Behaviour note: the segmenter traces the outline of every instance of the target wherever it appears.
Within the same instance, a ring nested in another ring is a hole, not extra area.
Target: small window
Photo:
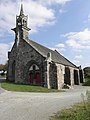
[[[23,20],[23,24],[26,24],[26,20]]]
[[[36,66],[34,64],[33,66],[33,70],[36,70]]]

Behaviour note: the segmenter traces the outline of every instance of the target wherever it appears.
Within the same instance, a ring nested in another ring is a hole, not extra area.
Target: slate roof
[[[67,59],[63,56],[57,51],[56,50],[54,51],[46,47],[31,40],[26,41],[37,51],[44,57],[46,58],[48,53],[50,52],[51,53],[51,57],[52,61],[58,63],[63,64],[63,65],[72,67],[76,68],[77,66],[72,63]]]

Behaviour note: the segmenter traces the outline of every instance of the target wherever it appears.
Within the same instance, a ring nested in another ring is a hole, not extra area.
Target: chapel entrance
[[[34,85],[41,85],[41,77],[39,67],[35,64],[34,64],[30,67],[29,72],[29,74],[28,83]]]

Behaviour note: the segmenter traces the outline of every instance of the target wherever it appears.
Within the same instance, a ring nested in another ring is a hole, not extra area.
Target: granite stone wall
[[[15,47],[11,52],[9,56],[9,60],[8,73],[8,79],[11,80],[12,80],[14,76],[12,70],[13,72],[13,62],[15,62],[15,82],[18,83],[26,83],[26,82],[28,78],[29,69],[30,65],[34,62],[34,63],[38,64],[38,66],[40,67],[41,75],[42,82],[44,79],[44,71],[43,73],[44,69],[43,65],[44,63],[44,59],[46,58],[44,58],[32,47],[24,40],[22,40],[18,46],[18,48]]]
[[[27,84],[27,81],[29,77],[29,69],[32,64],[36,64],[39,68],[40,72],[40,78],[42,82],[41,83],[42,86],[47,87],[50,89],[60,89],[62,88],[64,84],[68,84],[72,86],[75,84],[80,84],[80,78],[79,73],[80,75],[79,69],[73,68],[68,66],[68,67],[61,64],[52,62],[51,55],[51,53],[50,52],[47,56],[47,58],[45,58],[37,51],[31,46],[27,40],[24,40],[20,39],[18,45],[17,46],[16,41],[11,51],[8,56],[9,60],[8,63],[8,72],[7,79],[10,81],[17,83],[22,83]],[[69,69],[66,69],[67,68]]]
[[[57,89],[58,88],[57,77],[57,67],[55,63],[50,63],[49,71],[48,75],[49,73],[49,77],[50,85],[51,89]]]

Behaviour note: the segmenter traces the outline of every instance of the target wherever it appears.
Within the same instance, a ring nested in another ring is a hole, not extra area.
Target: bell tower
[[[28,28],[27,24],[28,16],[25,16],[24,13],[23,8],[23,4],[21,4],[21,7],[19,16],[16,16],[16,27],[12,29],[15,33],[15,42],[17,43],[17,47],[18,45],[20,41],[20,40],[24,39],[28,39],[28,34],[29,30],[30,30],[32,29]]]

